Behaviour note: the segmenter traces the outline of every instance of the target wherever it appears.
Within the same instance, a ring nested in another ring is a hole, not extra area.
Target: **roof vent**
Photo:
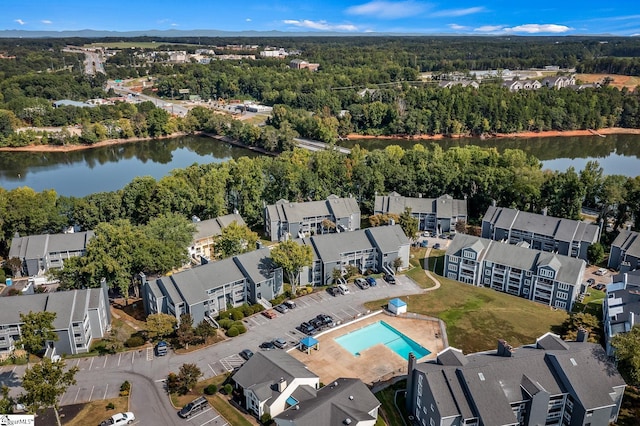
[[[353,395],[350,395],[349,398],[349,400],[353,400],[354,399]]]
[[[333,384],[333,386],[338,386],[338,382],[336,380]]]
[[[346,418],[343,423],[346,425],[350,425],[352,421],[351,420],[350,418]]]

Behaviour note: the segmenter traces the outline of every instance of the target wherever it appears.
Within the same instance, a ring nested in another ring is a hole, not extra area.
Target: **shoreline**
[[[427,135],[411,136],[385,135],[381,136],[363,135],[352,133],[347,136],[347,140],[362,139],[413,140],[437,140],[450,139],[469,138],[482,140],[493,139],[518,138],[566,137],[587,136],[603,136],[617,134],[629,134],[640,135],[640,129],[612,127],[613,128],[604,128],[596,130],[591,130],[587,129],[583,130],[555,131],[544,131],[536,132],[532,131],[503,134],[505,133],[495,134],[483,137],[464,135],[458,135],[449,137],[442,135]]]
[[[414,136],[384,135],[380,136],[368,135],[363,135],[352,133],[347,136],[347,140],[377,139],[388,140],[437,140],[467,138],[482,140],[493,139],[524,138],[561,137],[594,136],[606,137],[606,135],[621,134],[627,134],[640,135],[640,129],[612,127],[595,130],[586,130],[523,132],[504,134],[493,134],[484,138],[465,135],[448,136],[440,135],[424,135]],[[178,132],[173,134],[156,137],[137,137],[125,139],[107,139],[91,145],[31,145],[20,147],[0,147],[0,152],[73,152],[108,146],[126,144],[152,140],[160,140],[192,135],[203,135],[221,140],[221,137],[209,135],[204,132]],[[261,150],[233,141],[223,140],[225,142],[256,151]],[[274,155],[266,151],[262,153],[269,155]]]

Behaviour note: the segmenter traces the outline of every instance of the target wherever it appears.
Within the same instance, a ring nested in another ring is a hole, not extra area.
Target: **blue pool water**
[[[413,352],[418,359],[430,354],[430,351],[420,345],[383,321],[377,322],[339,337],[334,340],[355,356],[359,356],[360,352],[373,346],[379,344],[383,344],[405,359],[408,359],[409,353]]]

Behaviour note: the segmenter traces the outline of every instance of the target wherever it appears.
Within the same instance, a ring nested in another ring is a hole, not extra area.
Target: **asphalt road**
[[[336,321],[349,322],[369,312],[362,304],[370,300],[390,298],[403,295],[421,293],[421,289],[405,275],[397,276],[397,285],[390,285],[379,278],[377,286],[362,290],[349,283],[350,294],[333,297],[325,292],[304,296],[296,299],[297,307],[284,314],[277,313],[277,318],[269,319],[259,314],[243,319],[248,330],[245,334],[188,354],[177,355],[171,351],[165,356],[156,358],[151,347],[107,356],[67,359],[67,366],[76,366],[80,369],[76,376],[77,384],[70,387],[61,399],[60,404],[65,405],[111,398],[118,395],[120,385],[126,380],[132,383],[130,406],[140,425],[224,425],[223,419],[212,409],[186,420],[178,417],[176,409],[172,407],[164,389],[164,380],[169,372],[177,372],[183,363],[195,363],[203,373],[205,379],[231,371],[244,362],[238,353],[245,348],[258,352],[260,343],[279,337],[286,339],[292,347],[304,336],[295,326],[321,313],[330,314]],[[11,388],[11,395],[17,395],[20,391],[20,379],[26,366],[2,366],[0,370],[0,384],[5,384]]]

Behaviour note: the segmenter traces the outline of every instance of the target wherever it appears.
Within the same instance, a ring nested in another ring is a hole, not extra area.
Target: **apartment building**
[[[53,324],[55,332],[58,337],[57,341],[47,342],[46,355],[50,357],[85,353],[89,352],[92,340],[104,337],[110,328],[111,320],[106,282],[103,281],[102,286],[98,288],[26,295],[0,298],[0,357],[9,355],[15,348],[15,343],[21,336],[21,324],[20,314],[27,314],[31,312],[54,312],[56,316]]]
[[[618,270],[622,273],[635,270],[640,266],[640,233],[629,230],[621,230],[611,245],[610,256],[608,262],[608,267]]]
[[[603,326],[605,337],[605,348],[608,355],[613,356],[615,351],[611,344],[611,339],[618,334],[628,332],[636,325],[640,322],[640,271],[631,271],[614,276],[611,284],[608,284],[606,288],[607,297],[603,300]]]
[[[335,195],[331,195],[326,200],[295,203],[284,200],[280,200],[273,205],[265,206],[265,231],[272,241],[279,241],[291,238],[302,238],[307,236],[333,232],[341,232],[352,231],[360,229],[360,209],[355,199],[351,197],[341,198]],[[326,221],[331,222],[335,225],[334,229],[325,228],[322,223]]]
[[[221,235],[223,228],[228,227],[231,223],[235,222],[239,225],[247,225],[239,214],[230,214],[211,219],[201,220],[194,216],[193,221],[196,227],[196,232],[192,244],[189,248],[189,254],[191,258],[196,259],[203,257],[210,259],[215,258],[215,239]]]
[[[411,215],[419,220],[419,230],[441,233],[455,232],[455,224],[460,221],[467,223],[467,200],[462,200],[454,199],[448,195],[443,195],[435,199],[431,198],[417,198],[405,197],[395,192],[393,192],[386,196],[376,196],[374,203],[374,214],[386,214],[391,213],[399,215],[405,212],[407,208],[411,209]]]
[[[476,286],[482,286],[557,308],[571,311],[573,304],[580,292],[586,264],[583,260],[528,248],[526,243],[514,245],[473,236],[458,234],[451,242],[445,254],[444,275],[448,278]]]
[[[524,241],[528,243],[530,247],[534,249],[587,260],[587,248],[598,241],[600,228],[596,225],[574,220],[557,218],[545,215],[530,213],[508,208],[490,206],[483,219],[481,237],[499,241],[505,241],[511,244],[515,244]]]
[[[417,364],[413,354],[409,356],[406,405],[414,425],[431,426],[457,425],[474,426],[486,425],[497,426],[607,426],[617,420],[626,384],[599,344],[588,343],[584,334],[575,342],[564,341],[554,334],[548,333],[537,339],[535,344],[514,348],[499,339],[497,350],[464,355],[460,350],[450,347],[439,353],[436,359]]]
[[[78,256],[83,256],[86,252],[86,248],[89,241],[94,235],[94,231],[81,232],[58,234],[48,234],[20,237],[18,236],[13,238],[9,252],[9,258],[19,258],[23,264],[22,273],[29,276],[43,275],[51,269],[61,269],[66,259]]]
[[[319,235],[299,240],[299,244],[311,246],[313,255],[313,265],[302,273],[301,284],[326,285],[333,283],[333,270],[338,269],[344,274],[348,266],[356,267],[361,273],[370,270],[395,274],[394,262],[399,258],[401,262],[400,270],[409,267],[409,260],[410,242],[399,225],[374,227],[346,233]]]
[[[204,320],[214,319],[229,306],[238,307],[245,303],[265,303],[283,292],[283,275],[282,268],[276,266],[270,258],[270,249],[264,248],[186,270],[172,275],[150,280],[143,278],[143,303],[147,314],[163,313],[174,315],[179,322],[181,314],[190,313],[195,325]]]

